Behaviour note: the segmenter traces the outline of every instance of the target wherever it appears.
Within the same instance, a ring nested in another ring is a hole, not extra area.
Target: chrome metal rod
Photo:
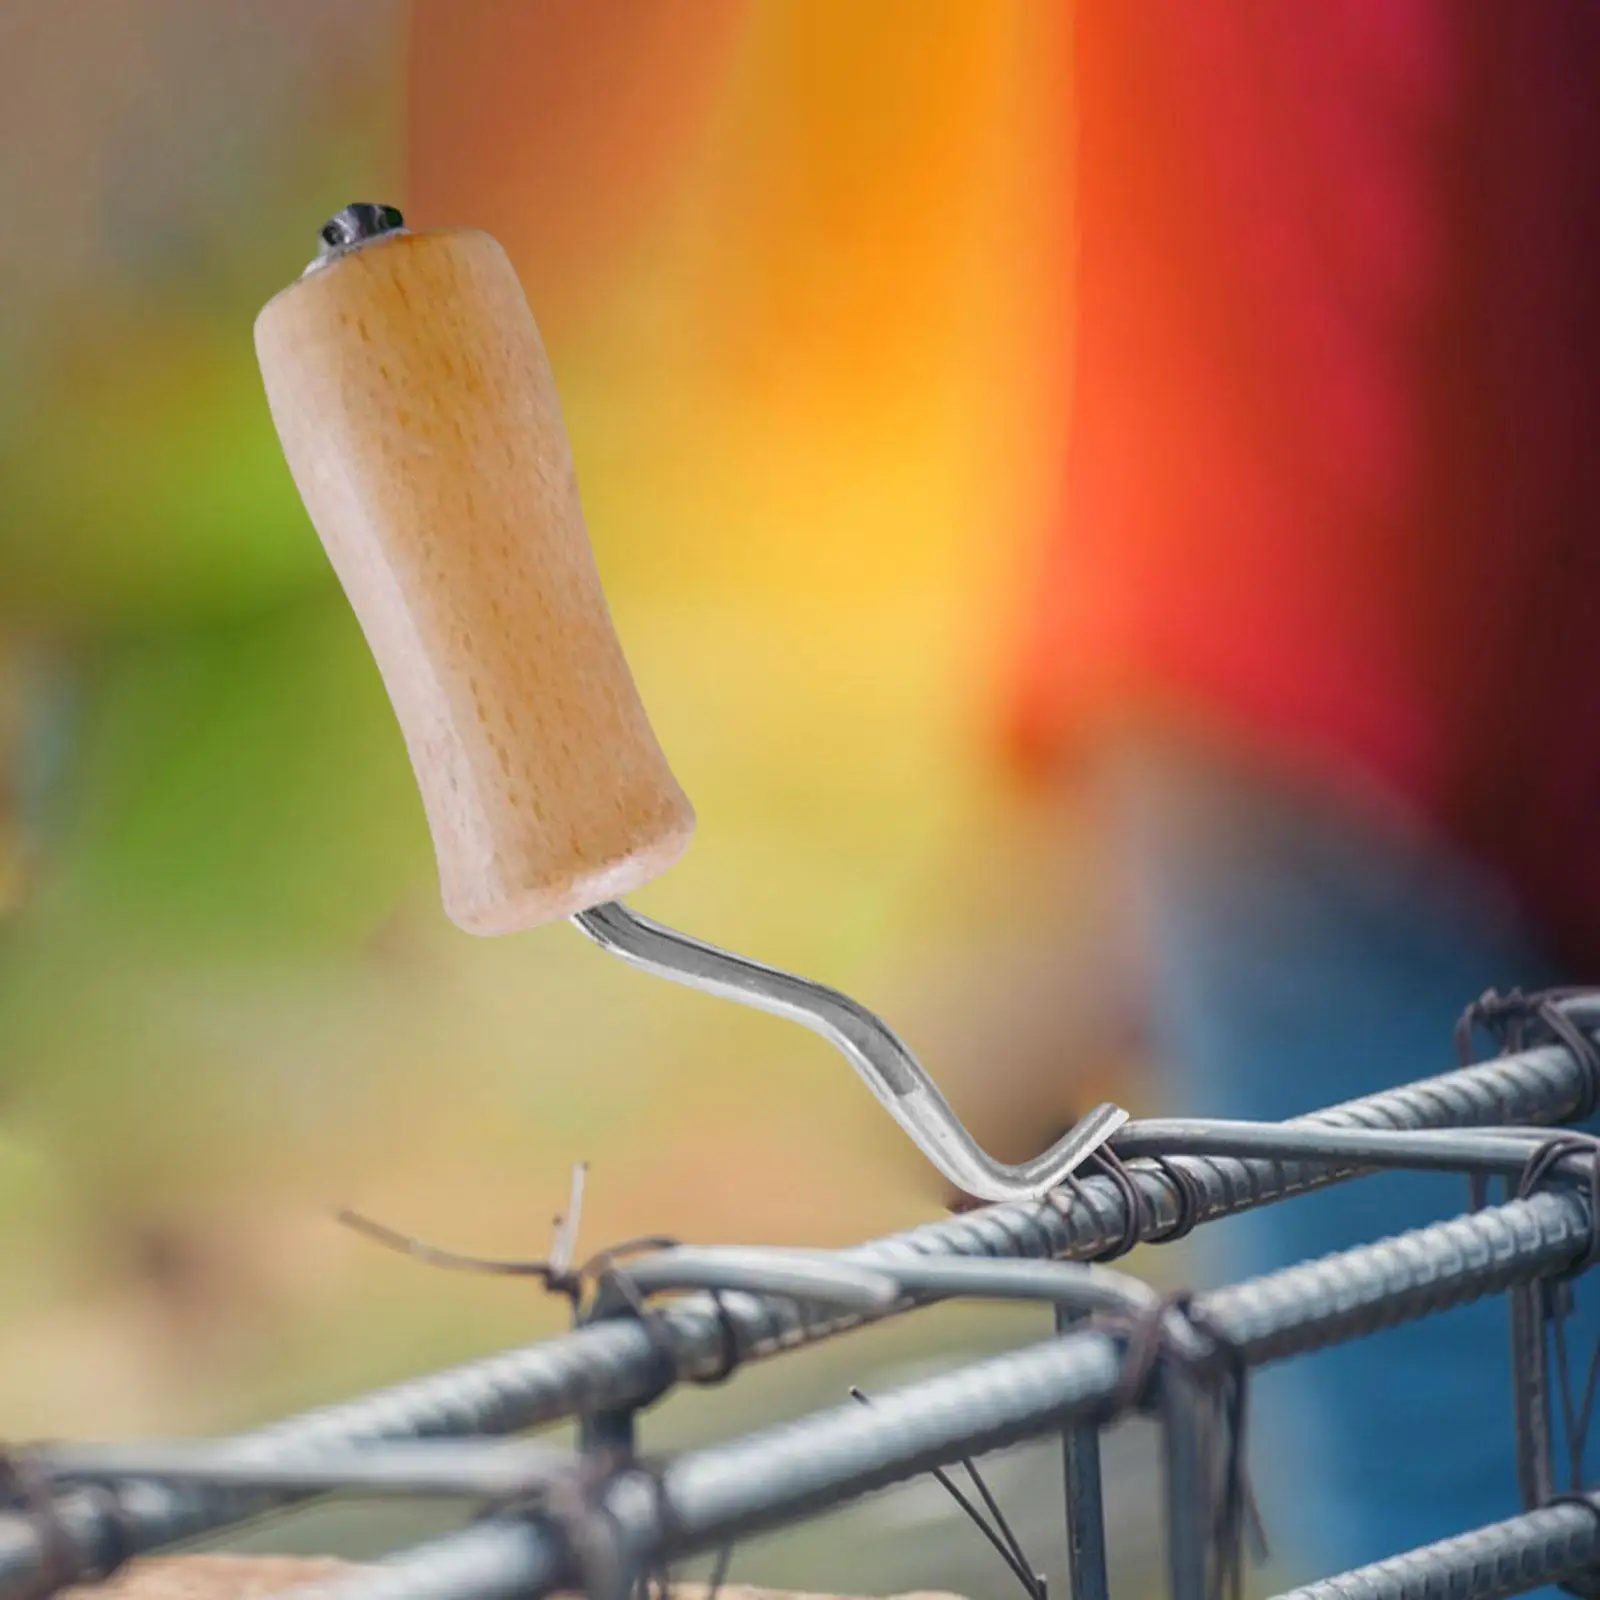
[[[789,1298],[844,1312],[866,1315],[885,1315],[903,1296],[896,1269],[880,1270],[840,1259],[836,1253],[764,1247],[692,1247],[684,1246],[633,1259],[610,1270],[600,1279],[597,1307],[629,1303],[617,1294],[618,1283],[629,1285],[636,1295],[696,1289],[727,1290]]]
[[[1302,1122],[1275,1124],[1208,1119],[1154,1118],[1129,1122],[1117,1132],[1111,1146],[1124,1158],[1154,1155],[1178,1155],[1319,1162],[1367,1168],[1476,1173],[1514,1177],[1522,1172],[1538,1149],[1552,1138],[1548,1131],[1523,1128],[1438,1129],[1330,1128]]]
[[[976,1143],[906,1044],[875,1013],[838,991],[709,945],[634,913],[617,901],[575,915],[571,920],[591,941],[634,966],[683,985],[800,1023],[828,1039],[850,1061],[872,1092],[939,1171],[963,1192],[990,1202],[1025,1200],[1053,1190],[1127,1121],[1127,1114],[1111,1104],[1095,1108],[1047,1152],[1015,1166],[994,1160]]]
[[[157,1440],[104,1444],[55,1444],[33,1447],[26,1452],[27,1463],[58,1482],[111,1483],[129,1479],[282,1493],[287,1499],[331,1491],[366,1496],[447,1497],[499,1500],[530,1495],[572,1476],[580,1462],[573,1453],[523,1441],[420,1440],[309,1451],[299,1457],[268,1457],[247,1439],[186,1441]]]

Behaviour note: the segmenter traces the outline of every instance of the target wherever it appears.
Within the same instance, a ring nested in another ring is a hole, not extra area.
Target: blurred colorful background
[[[1016,596],[1050,492],[1065,403],[1067,27],[1054,5],[954,0],[609,0],[417,0],[24,0],[0,23],[0,842],[0,1194],[0,1425],[8,1436],[229,1428],[555,1329],[562,1312],[514,1286],[434,1276],[337,1228],[342,1203],[468,1251],[540,1254],[574,1159],[591,1162],[587,1241],[658,1230],[697,1240],[846,1242],[937,1215],[940,1189],[841,1060],[805,1032],[629,973],[565,928],[478,942],[445,922],[410,769],[374,669],[282,464],[253,361],[252,318],[313,254],[321,221],[352,199],[397,201],[413,224],[487,227],[522,271],[561,386],[593,537],[619,629],[662,741],[701,818],[690,857],[637,903],[694,933],[844,987],[888,1014],[992,1143],[1022,1138],[983,1091],[1001,1017],[1016,1049],[1058,1052],[1066,1016],[1085,1041],[1060,1109],[1121,1070],[1095,931],[1095,878],[1073,849],[1074,819],[1011,790],[992,754]],[[947,1324],[884,1349],[960,1353]],[[1077,984],[1060,980],[1063,938],[1084,953]]]
[[[636,901],[674,926],[859,995],[909,1039],[984,1144],[1018,1160],[1102,1098],[1275,1119],[1449,1066],[1453,1019],[1486,984],[1578,982],[1600,957],[1600,858],[1583,854],[1600,768],[1571,730],[1593,721],[1595,454],[1599,12],[1563,6],[1095,7],[1017,0],[9,0],[0,21],[0,1438],[228,1430],[555,1331],[565,1311],[519,1284],[431,1272],[337,1226],[341,1205],[464,1252],[539,1256],[577,1160],[590,1163],[582,1243],[655,1232],[697,1241],[846,1243],[940,1215],[947,1192],[838,1056],[802,1029],[634,974],[564,927],[481,941],[445,921],[418,797],[385,693],[280,457],[251,345],[257,310],[304,268],[327,217],[355,200],[399,203],[413,227],[483,227],[509,248],[546,336],[617,630],[700,830],[687,859]],[[1511,1511],[1510,1445],[1454,1398],[1498,1383],[1501,1345],[1457,1318],[1319,1359],[1324,1401],[1257,1479],[1319,1524],[1287,1541],[1302,1564],[1325,1533],[1360,1561]],[[650,1413],[651,1449],[719,1435],[1040,1333],[1039,1317],[943,1308],[767,1365]],[[996,1591],[993,1556],[926,1482],[740,1551],[734,1573],[816,1589]],[[1233,1222],[1232,1275],[1328,1252],[1460,1203],[1363,1185]],[[995,1462],[995,1487],[1053,1581],[1063,1581],[1057,1450],[1046,1443]],[[260,1545],[363,1553],[422,1528],[352,1510],[257,1529]],[[1123,1582],[1151,1578],[1148,1481],[1107,1495]],[[1107,1438],[1112,1480],[1150,1472],[1138,1424]],[[1095,811],[1091,767],[1127,784]]]

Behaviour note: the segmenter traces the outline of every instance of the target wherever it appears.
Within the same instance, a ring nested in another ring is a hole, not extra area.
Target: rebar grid
[[[1071,1422],[1108,1422],[1122,1371],[1122,1344],[1114,1333],[1087,1330],[974,1364],[877,1398],[871,1410],[846,1405],[683,1456],[655,1476],[625,1470],[610,1482],[591,1515],[589,1534],[610,1539],[607,1569],[636,1573],[789,1522],[960,1459],[1052,1432]],[[1575,1194],[1547,1194],[1497,1207],[1218,1291],[1195,1302],[1199,1311],[1253,1366],[1298,1355],[1434,1313],[1571,1267],[1590,1246],[1587,1203]],[[543,1596],[586,1580],[585,1563],[568,1535],[548,1523],[505,1521],[467,1529],[400,1555],[373,1572],[317,1587],[318,1600],[482,1600],[482,1573],[495,1572],[493,1594]]]
[[[534,1514],[500,1516],[398,1556],[375,1571],[326,1590],[344,1600],[421,1595],[467,1599],[540,1594],[711,1548],[739,1535],[793,1521],[944,1463],[1068,1426],[1088,1437],[1112,1415],[1127,1342],[1117,1332],[1089,1327],[879,1398],[873,1408],[843,1407],[680,1458],[655,1475],[621,1464],[576,1511],[541,1501]],[[1137,1215],[1129,1217],[1127,1192],[1107,1177],[1086,1177],[1073,1197],[998,1206],[838,1253],[836,1259],[887,1274],[940,1260],[1085,1261],[1128,1237],[1159,1241],[1185,1218],[1205,1222],[1354,1176],[1347,1142],[1330,1140],[1316,1159],[1315,1130],[1529,1128],[1555,1123],[1586,1102],[1589,1068],[1561,1046],[1546,1046],[1436,1077],[1281,1125],[1309,1143],[1304,1161],[1180,1155],[1129,1165]],[[726,1367],[826,1338],[876,1318],[731,1290],[679,1301],[649,1320],[622,1317],[283,1422],[235,1440],[237,1461],[290,1464],[384,1440],[463,1439],[512,1433],[565,1417],[624,1414],[677,1381],[713,1378]],[[1195,1308],[1251,1364],[1278,1360],[1569,1270],[1587,1255],[1592,1222],[1586,1195],[1561,1188],[1201,1297]],[[308,1494],[306,1487],[181,1482],[109,1473],[104,1483],[58,1491],[50,1524],[18,1510],[0,1515],[0,1600],[31,1600],[67,1577],[99,1575],[130,1555],[221,1527]],[[1498,1135],[1477,1142],[1493,1171],[1537,1146]],[[885,1316],[947,1296],[902,1292]],[[1460,1596],[1515,1592],[1466,1580]]]

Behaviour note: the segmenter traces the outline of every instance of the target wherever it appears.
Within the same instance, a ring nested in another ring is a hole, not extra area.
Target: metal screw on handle
[[[323,254],[353,247],[404,227],[403,216],[396,206],[359,202],[347,206],[327,222],[320,231]]]
[[[577,913],[571,921],[596,944],[633,966],[678,983],[801,1023],[829,1040],[848,1059],[877,1098],[942,1174],[965,1193],[994,1202],[1032,1198],[1057,1186],[1127,1122],[1129,1114],[1112,1104],[1097,1106],[1052,1147],[1030,1161],[1012,1165],[995,1160],[976,1143],[909,1048],[878,1015],[841,992],[712,946],[641,916],[617,901]]]

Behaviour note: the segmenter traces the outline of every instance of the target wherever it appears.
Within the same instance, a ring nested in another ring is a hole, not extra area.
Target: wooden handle
[[[571,455],[542,341],[511,263],[494,239],[476,231],[391,233],[334,257],[273,298],[256,320],[255,342],[272,414],[299,491],[367,637],[403,731],[434,838],[446,911],[461,928],[486,935],[556,920],[627,893],[667,870],[687,848],[695,818],[655,739],[611,623],[583,519]]]

